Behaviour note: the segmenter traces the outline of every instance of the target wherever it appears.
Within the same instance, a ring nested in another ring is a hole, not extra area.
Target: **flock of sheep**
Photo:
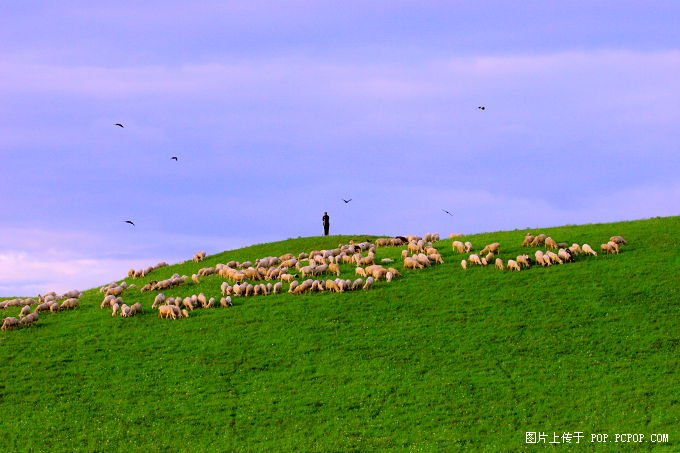
[[[598,255],[589,244],[580,245],[574,242],[570,247],[567,243],[559,243],[543,233],[535,236],[528,233],[520,247],[536,247],[545,246],[547,251],[537,250],[534,254],[536,264],[546,267],[556,264],[562,264],[575,261],[576,257],[581,254]],[[461,260],[461,267],[466,270],[469,265],[487,266],[493,260],[495,267],[500,270],[521,271],[521,269],[531,267],[532,259],[526,254],[518,255],[515,260],[509,259],[505,264],[501,258],[496,257],[500,250],[500,243],[496,242],[486,246],[477,254],[470,254],[467,260]],[[614,253],[618,254],[622,245],[626,245],[627,241],[621,236],[612,236],[608,242],[601,245],[601,250],[607,253]],[[454,251],[461,253],[470,253],[474,249],[470,242],[453,241],[452,246]]]
[[[65,310],[79,308],[82,293],[76,290],[72,290],[58,296],[55,292],[49,292],[43,296],[39,295],[37,300],[33,298],[17,299],[13,299],[0,302],[0,310],[4,310],[12,307],[22,307],[18,318],[14,317],[8,317],[4,318],[1,329],[4,331],[10,329],[29,326],[37,322],[41,311],[54,313]],[[34,305],[35,309],[31,310]]]
[[[150,291],[158,292],[153,301],[152,310],[156,310],[160,319],[173,319],[188,318],[192,310],[217,308],[217,300],[202,293],[185,296],[167,297],[162,291],[192,283],[198,286],[201,278],[215,275],[224,279],[220,287],[221,295],[218,306],[226,308],[233,307],[233,298],[263,296],[284,293],[284,284],[288,285],[287,292],[294,295],[317,292],[342,292],[371,289],[376,281],[390,282],[402,276],[398,269],[389,265],[394,261],[390,258],[376,259],[377,247],[405,247],[401,252],[403,268],[417,270],[444,263],[441,253],[432,244],[441,240],[438,233],[427,233],[424,238],[417,236],[399,236],[355,243],[343,244],[332,250],[315,250],[298,254],[287,253],[279,257],[271,256],[260,258],[254,261],[219,263],[214,266],[201,268],[191,276],[175,274],[166,279],[148,282],[139,290],[143,293]],[[520,271],[535,263],[545,267],[572,261],[580,254],[598,255],[590,245],[559,243],[544,234],[527,234],[520,247],[546,247],[546,251],[536,250],[533,259],[526,253],[506,262],[498,256],[502,245],[498,242],[488,244],[475,254],[473,243],[457,240],[460,234],[451,234],[453,253],[470,254],[460,262],[464,270],[473,265],[486,266],[493,262],[496,269]],[[79,307],[81,292],[73,290],[59,296],[52,292],[34,299],[16,299],[0,302],[0,310],[16,306],[23,306],[18,318],[10,317],[3,319],[2,330],[31,325],[36,322],[40,311],[56,312]],[[133,317],[143,311],[141,302],[129,305],[123,301],[125,291],[136,289],[136,285],[124,282],[103,285],[99,290],[104,295],[100,309],[111,309],[112,316]],[[601,251],[608,253],[619,253],[626,240],[620,236],[614,236],[606,243],[601,245]],[[128,271],[128,277],[136,279],[168,265],[163,262],[145,269]],[[341,278],[341,264],[354,266],[355,280]],[[206,259],[206,252],[200,251],[194,255],[193,261],[197,263]]]

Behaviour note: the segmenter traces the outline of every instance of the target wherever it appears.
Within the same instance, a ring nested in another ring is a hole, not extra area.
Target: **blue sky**
[[[330,212],[332,234],[411,234],[485,231],[678,215],[680,206],[680,112],[680,4],[676,2],[426,2],[395,1],[353,2],[138,2],[7,2],[0,3],[0,295],[29,295],[50,290],[84,289],[124,276],[128,268],[189,259],[200,248],[212,253],[243,245],[322,233],[321,214]],[[136,229],[120,222],[135,219]]]

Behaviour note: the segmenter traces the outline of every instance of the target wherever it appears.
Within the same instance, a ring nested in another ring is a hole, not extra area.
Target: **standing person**
[[[324,229],[324,235],[327,236],[329,235],[329,225],[330,227],[329,218],[327,212],[324,212],[324,216],[322,218]]]

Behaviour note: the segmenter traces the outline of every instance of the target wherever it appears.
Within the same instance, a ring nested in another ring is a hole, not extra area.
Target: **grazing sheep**
[[[20,326],[20,320],[14,317],[8,317],[4,318],[1,330],[5,331],[16,327]]]
[[[105,296],[100,306],[101,309],[108,308],[110,308],[112,302],[115,301],[116,297],[112,295],[107,295],[109,296]]]
[[[490,254],[494,255],[498,253],[500,249],[500,243],[496,242],[495,242],[484,247],[480,252],[480,254],[490,253]]]
[[[489,252],[484,258],[485,258],[487,262],[492,262],[490,261],[494,260],[495,255],[493,253]]]
[[[531,246],[534,247],[540,246],[544,244],[547,236],[544,234],[540,234],[536,236],[535,236],[532,242],[531,241]]]
[[[442,258],[441,254],[437,253],[432,253],[427,256],[430,262],[440,264],[444,264],[443,258]]]
[[[620,249],[619,250],[619,245],[614,241],[609,241],[607,244],[612,251],[617,254],[619,253]]]
[[[116,287],[112,287],[107,290],[105,294],[106,295],[112,295],[117,297],[118,296],[122,295],[125,289],[123,287],[117,286]]]
[[[512,259],[508,260],[507,266],[508,270],[513,270],[520,271],[521,269],[518,263],[514,260],[510,260]]]
[[[528,268],[530,267],[530,260],[529,255],[525,254],[523,255],[517,256],[516,261],[521,267]]]
[[[214,308],[215,306],[215,299],[211,297],[208,301],[207,306],[206,304],[205,308]]]
[[[450,239],[455,239],[455,238],[464,236],[463,234],[459,233],[451,233],[449,236]]]
[[[576,256],[582,253],[581,247],[576,243],[569,247],[569,251],[572,256]]]
[[[206,297],[203,293],[200,293],[197,297],[197,301],[200,303],[202,308],[206,308],[208,301]]]
[[[374,281],[373,277],[368,277],[362,289],[365,290],[367,290],[371,288],[374,282]]]
[[[546,247],[552,250],[556,250],[558,247],[556,241],[555,241],[550,237],[546,237],[544,241]]]
[[[282,282],[278,282],[272,286],[272,294],[280,294],[282,291],[282,286],[283,288]]]
[[[221,298],[220,303],[221,306],[225,308],[227,308],[233,306],[232,300],[230,296],[225,297],[227,298]]]
[[[34,312],[21,319],[19,323],[22,326],[26,326],[30,325],[34,323],[39,319],[39,314],[36,312]]]
[[[469,242],[465,242],[464,245],[465,249],[464,250],[465,253],[469,253],[474,250],[472,243],[468,241]]]
[[[340,276],[341,272],[339,264],[335,263],[330,263],[332,264],[328,265],[328,271],[335,274],[336,276]]]
[[[155,298],[152,307],[152,309],[155,309],[160,305],[166,301],[166,297],[163,293],[159,293]]]
[[[126,317],[130,316],[131,308],[131,307],[126,304],[124,304],[120,307],[121,311],[121,315],[122,317]]]
[[[540,250],[539,250],[535,252],[535,254],[536,262],[542,266],[546,266],[545,260],[544,257],[544,253]]]
[[[30,314],[31,310],[31,308],[28,304],[21,309],[20,315],[19,313],[19,318],[23,318],[29,314]]]
[[[504,264],[502,259],[500,258],[496,258],[495,261],[495,267],[500,270],[504,270]]]
[[[182,299],[182,305],[187,308],[188,308],[192,311],[194,310],[194,306],[192,300],[192,298],[188,297],[184,297],[186,298]]]
[[[69,310],[80,307],[80,300],[79,300],[74,297],[69,298],[71,299],[66,299],[65,301],[61,303],[60,310]]]
[[[138,314],[142,313],[142,307],[141,303],[137,302],[130,307],[130,311],[129,316],[134,316]]]
[[[293,293],[293,292],[296,288],[300,284],[299,281],[295,280],[290,284],[289,288],[288,293]]]
[[[387,282],[391,282],[393,279],[394,278],[394,274],[392,272],[388,271],[386,272],[385,278]]]
[[[614,242],[618,245],[627,245],[627,241],[621,236],[612,236],[610,239],[610,241]]]
[[[403,260],[404,259],[409,256],[409,251],[407,250],[402,250],[401,255]]]
[[[555,263],[564,264],[564,262],[558,255],[551,251],[547,251],[547,253],[546,253],[552,263]]]
[[[192,281],[197,285],[201,284],[200,283],[200,281],[197,275],[196,274],[192,274]]]
[[[487,266],[488,264],[488,260],[487,262],[486,258],[481,258],[481,263],[483,266]]]
[[[424,266],[418,262],[419,261],[415,259],[410,257],[407,257],[404,261],[404,268],[407,269],[422,269]]]
[[[530,233],[527,233],[524,240],[521,245],[522,248],[530,246],[535,237]]]
[[[297,274],[293,274],[285,273],[280,276],[280,280],[282,281],[291,282],[297,278]]]
[[[568,262],[574,261],[572,257],[564,248],[560,248],[557,253],[558,257],[562,259],[563,261]]]
[[[333,280],[328,280],[325,282],[325,286],[326,290],[335,292],[339,292],[340,290],[338,284]]]
[[[452,248],[459,253],[464,253],[465,251],[465,245],[460,241],[453,241],[452,244]]]
[[[58,303],[56,301],[52,301],[50,307],[50,312],[55,313],[59,311],[60,311],[60,307]]]
[[[430,259],[425,255],[421,253],[420,253],[416,255],[412,258],[415,258],[418,263],[425,267],[429,267],[431,264]]]
[[[199,251],[194,255],[193,260],[196,264],[197,263],[200,261],[201,261],[205,260],[206,254],[206,252],[204,251]]]
[[[159,307],[158,313],[158,317],[162,319],[165,318],[165,319],[169,318],[176,319],[175,311],[173,310],[173,306],[167,305],[163,305]]]
[[[469,262],[472,264],[482,265],[482,262],[480,258],[477,254],[471,254],[469,257]]]
[[[597,256],[597,252],[595,252],[589,244],[583,244],[583,246],[581,248],[583,253],[585,254],[589,254],[595,256]]]
[[[112,315],[110,316],[115,317],[118,313],[120,305],[116,302],[114,302],[112,306]]]
[[[461,262],[461,267],[465,270],[467,270],[467,262],[464,258]]]

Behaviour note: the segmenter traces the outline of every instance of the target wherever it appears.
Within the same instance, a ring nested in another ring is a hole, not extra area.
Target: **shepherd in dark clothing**
[[[326,211],[325,213],[324,211],[324,215],[322,219],[323,221],[324,231],[324,235],[327,236],[329,235],[329,225],[330,227],[329,221],[329,217]]]

